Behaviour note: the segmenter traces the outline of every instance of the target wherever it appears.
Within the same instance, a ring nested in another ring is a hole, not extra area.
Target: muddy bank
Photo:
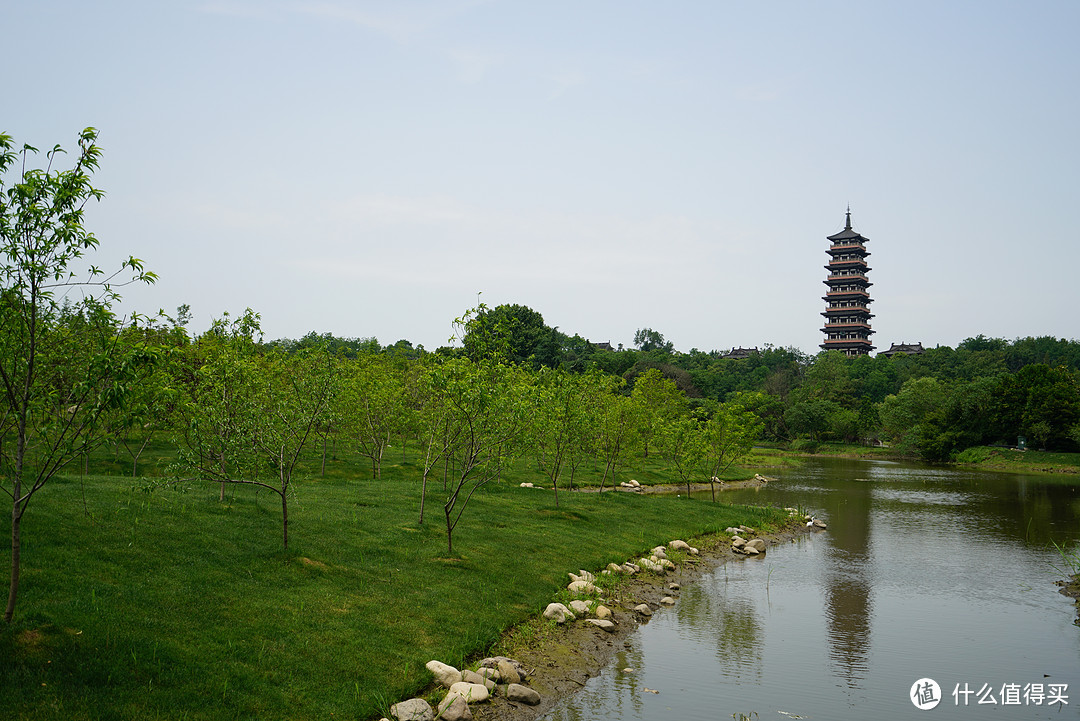
[[[1074,599],[1076,606],[1078,615],[1073,624],[1080,626],[1080,574],[1076,574],[1068,579],[1057,582],[1060,587],[1060,593]]]
[[[688,555],[678,567],[663,574],[645,572],[622,578],[601,594],[603,604],[613,611],[617,629],[611,633],[580,620],[556,626],[539,618],[511,631],[497,647],[497,653],[519,660],[530,672],[528,685],[540,693],[542,701],[538,707],[515,703],[498,696],[483,704],[476,704],[471,707],[474,718],[486,721],[533,721],[548,712],[561,699],[582,689],[588,680],[604,670],[615,653],[623,648],[627,639],[647,618],[631,609],[645,602],[658,614],[666,612],[660,604],[661,597],[673,596],[677,604],[680,591],[669,588],[674,583],[683,588],[720,564],[730,561],[753,563],[755,559],[732,552],[729,535],[721,534],[697,539],[685,539],[701,551],[697,556]],[[794,542],[795,538],[810,531],[800,519],[776,532],[758,535],[769,547]]]

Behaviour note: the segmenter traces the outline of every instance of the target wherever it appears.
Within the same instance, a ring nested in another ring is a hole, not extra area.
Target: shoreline
[[[650,620],[632,610],[634,606],[645,602],[658,613],[666,608],[659,603],[661,598],[672,595],[678,604],[680,590],[671,590],[668,585],[674,583],[682,587],[732,560],[754,560],[732,551],[729,535],[721,532],[687,540],[700,549],[697,556],[688,555],[676,568],[660,574],[645,571],[625,578],[600,594],[604,604],[613,611],[614,632],[603,631],[582,619],[557,625],[537,617],[509,630],[488,655],[502,655],[515,659],[529,670],[528,685],[540,694],[541,702],[534,706],[513,702],[501,696],[493,696],[487,703],[471,705],[473,717],[485,721],[534,721],[550,711],[558,702],[584,688],[589,679],[600,674],[635,631]],[[799,536],[811,532],[800,518],[775,531],[753,536],[763,540],[767,547],[794,542]]]

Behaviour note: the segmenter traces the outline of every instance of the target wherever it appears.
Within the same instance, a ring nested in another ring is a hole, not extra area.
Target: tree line
[[[950,460],[966,448],[983,445],[1015,445],[1023,437],[1031,447],[1065,451],[1080,451],[1080,341],[1047,337],[1027,337],[1010,341],[981,335],[966,339],[955,348],[940,345],[917,355],[847,357],[835,351],[810,356],[794,348],[765,347],[741,359],[726,358],[722,350],[677,352],[661,333],[647,327],[636,331],[633,348],[612,349],[545,325],[541,314],[522,305],[502,305],[480,311],[471,335],[460,348],[437,348],[435,354],[477,357],[481,337],[502,342],[513,362],[533,370],[556,369],[572,373],[601,372],[624,380],[629,393],[639,376],[653,369],[675,384],[691,410],[738,400],[760,420],[762,439],[806,448],[827,440],[854,443],[887,443],[903,452],[938,461]],[[381,351],[423,353],[404,340]]]
[[[110,272],[87,262],[98,241],[82,224],[84,205],[103,196],[90,182],[101,155],[93,128],[80,133],[76,161],[67,169],[54,168],[63,150],[53,147],[43,168],[31,167],[37,150],[0,133],[0,486],[11,501],[11,578],[5,619],[12,619],[19,585],[22,518],[47,482],[105,443],[129,457],[133,475],[151,442],[170,444],[176,452],[167,482],[217,484],[222,498],[229,483],[259,487],[280,498],[282,545],[289,542],[289,503],[299,462],[343,444],[364,458],[372,476],[379,477],[390,446],[411,447],[417,456],[417,519],[423,524],[429,496],[437,497],[451,554],[455,529],[477,491],[500,476],[508,463],[529,460],[558,500],[585,462],[602,469],[601,491],[627,463],[659,460],[682,483],[713,482],[762,438],[808,445],[827,440],[862,442],[884,439],[931,459],[946,459],[966,447],[1029,436],[1036,445],[1074,450],[1080,442],[1080,343],[1046,338],[1005,341],[977,336],[953,348],[934,348],[919,356],[847,358],[833,351],[810,357],[793,348],[766,348],[742,360],[727,359],[718,351],[680,353],[655,329],[639,329],[632,348],[614,350],[546,325],[540,313],[521,305],[478,306],[454,321],[455,342],[430,352],[405,340],[383,347],[375,338],[347,339],[313,332],[298,340],[263,341],[258,313],[223,314],[202,334],[189,335],[190,311],[183,305],[174,315],[119,317],[112,311],[124,285],[156,280],[134,256]]]

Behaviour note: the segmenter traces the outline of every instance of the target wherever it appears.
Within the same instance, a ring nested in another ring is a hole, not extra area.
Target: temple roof
[[[830,241],[853,240],[869,241],[869,239],[854,231],[851,226],[851,213],[849,207],[846,213],[846,219],[844,231],[826,237]]]

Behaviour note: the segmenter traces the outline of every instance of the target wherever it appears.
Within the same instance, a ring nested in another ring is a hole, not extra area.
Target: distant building
[[[611,342],[600,342],[598,343],[591,343],[596,350],[614,351],[614,349],[610,343]]]
[[[839,350],[849,356],[866,355],[875,349],[869,337],[875,332],[871,329],[869,305],[872,301],[868,290],[871,285],[867,276],[869,269],[865,259],[870,255],[865,246],[869,239],[854,231],[851,226],[851,213],[848,207],[844,231],[828,236],[830,261],[824,268],[829,272],[824,283],[828,286],[827,295],[821,299],[827,302],[826,312],[821,313],[825,318],[825,326],[821,329],[825,336],[825,341],[820,347],[824,350]]]
[[[720,356],[723,359],[744,359],[748,358],[752,355],[755,355],[759,353],[758,347],[750,348],[740,348],[734,348],[729,352]]]
[[[926,351],[920,342],[912,344],[901,343],[899,344],[893,343],[889,349],[878,354],[890,358],[895,355],[921,355]]]

